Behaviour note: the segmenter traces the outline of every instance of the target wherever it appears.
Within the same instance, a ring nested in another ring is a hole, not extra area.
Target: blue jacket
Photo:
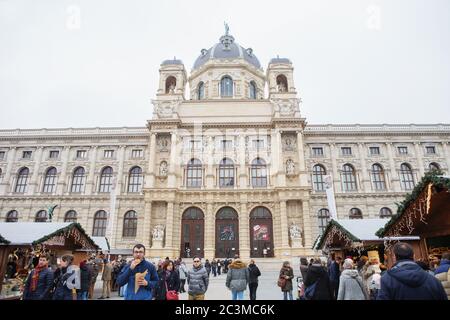
[[[444,259],[442,261],[441,259],[440,266],[435,270],[434,274],[436,275],[440,273],[447,273],[450,267],[450,260]]]
[[[447,300],[446,294],[441,282],[432,275],[423,270],[418,264],[411,260],[400,260],[389,270],[381,276],[381,287],[378,293],[377,300]]]
[[[25,284],[23,300],[45,300],[49,298],[50,289],[52,288],[53,284],[53,271],[49,268],[45,269],[41,270],[38,281],[36,289],[33,293],[31,290],[31,281],[34,274],[35,270],[32,270],[27,279]]]
[[[329,269],[329,275],[330,281],[335,282],[333,283],[338,283],[340,278],[340,271],[339,264],[335,261],[334,261],[330,264]]]
[[[120,273],[117,278],[117,283],[120,287],[128,283],[125,295],[125,300],[152,300],[152,290],[157,284],[159,279],[156,270],[155,266],[151,263],[144,259],[143,261],[132,270],[130,268],[130,263],[123,267]],[[135,275],[137,272],[141,273],[146,271],[144,270],[149,270],[144,279],[149,283],[146,287],[142,286],[138,289],[137,293],[134,292],[135,286]]]

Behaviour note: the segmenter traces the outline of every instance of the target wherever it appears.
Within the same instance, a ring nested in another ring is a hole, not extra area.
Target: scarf
[[[30,288],[32,292],[36,291],[38,283],[40,272],[46,267],[41,267],[37,266],[34,270],[34,272],[31,281],[31,286]]]

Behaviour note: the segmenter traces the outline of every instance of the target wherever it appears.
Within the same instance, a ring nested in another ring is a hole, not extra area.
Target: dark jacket
[[[155,299],[158,300],[166,300],[166,282],[167,284],[167,289],[170,291],[174,290],[178,292],[180,288],[180,277],[178,271],[171,271],[169,276],[167,278],[166,271],[162,270],[158,275],[159,279],[155,292]]]
[[[249,270],[249,284],[252,283],[258,283],[258,277],[261,276],[261,273],[258,267],[254,264],[249,264],[248,268]]]
[[[340,273],[339,264],[335,261],[334,261],[330,264],[329,269],[329,273],[330,281],[336,283],[338,283],[340,278]]]
[[[80,290],[81,292],[85,292],[88,291],[92,280],[92,273],[86,265],[84,265],[80,267]]]
[[[329,277],[326,270],[322,265],[313,263],[309,268],[304,282],[305,288],[310,286],[317,282],[316,286],[312,300],[332,300],[333,294],[330,284]]]
[[[205,262],[205,268],[209,274],[211,271],[211,265],[209,261],[207,262]]]
[[[293,280],[294,276],[293,269],[290,267],[282,267],[281,271],[280,269],[279,277],[283,277],[286,281],[285,284],[281,289],[281,291],[292,291],[293,289],[292,278]],[[287,279],[283,276],[288,276],[289,278]]]
[[[309,265],[300,265],[300,270],[303,281],[306,277],[307,272],[309,267],[307,266]]]
[[[67,272],[67,268],[58,268],[55,272],[54,274],[55,288],[53,295],[53,300],[73,300],[73,297],[72,290],[68,288],[67,284],[69,279],[76,271],[72,269],[70,272]]]
[[[243,291],[246,289],[249,282],[249,271],[246,264],[239,259],[237,259],[229,265],[229,270],[227,274],[226,281],[226,287],[234,291]]]
[[[440,281],[433,276],[422,269],[418,264],[411,260],[400,260],[389,270],[381,277],[381,287],[378,293],[377,300],[448,300],[444,289]]]
[[[125,300],[152,300],[152,290],[156,285],[159,279],[156,270],[155,266],[151,263],[144,259],[132,270],[130,268],[131,263],[126,265],[122,270],[117,279],[117,285],[122,286],[128,283],[125,295]],[[140,286],[137,292],[135,294],[135,277],[136,273],[144,273],[147,269],[147,273],[144,279],[148,282],[148,286]]]
[[[188,294],[191,295],[198,295],[205,294],[208,288],[209,283],[209,279],[208,274],[205,268],[201,264],[197,267],[194,267],[190,270],[188,271],[187,278],[187,282],[189,286],[188,289]]]
[[[435,276],[436,275],[440,273],[447,273],[450,267],[450,260],[444,259],[442,259],[439,266],[434,272]]]
[[[51,289],[53,285],[53,271],[49,268],[45,268],[39,273],[39,277],[36,289],[33,293],[31,290],[31,281],[34,274],[35,270],[32,270],[27,279],[25,285],[23,299],[26,300],[44,300],[49,299],[49,294]]]

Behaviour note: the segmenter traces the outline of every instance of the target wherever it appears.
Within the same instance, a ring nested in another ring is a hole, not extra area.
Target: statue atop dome
[[[225,35],[229,35],[229,25],[225,22],[224,21],[225,31]]]

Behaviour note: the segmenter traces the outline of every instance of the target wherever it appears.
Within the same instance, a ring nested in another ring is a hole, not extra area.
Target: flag
[[[337,220],[337,213],[335,200],[333,184],[333,180],[331,175],[325,175],[324,178],[326,193],[327,197],[328,207],[330,214],[331,219],[336,220]]]

